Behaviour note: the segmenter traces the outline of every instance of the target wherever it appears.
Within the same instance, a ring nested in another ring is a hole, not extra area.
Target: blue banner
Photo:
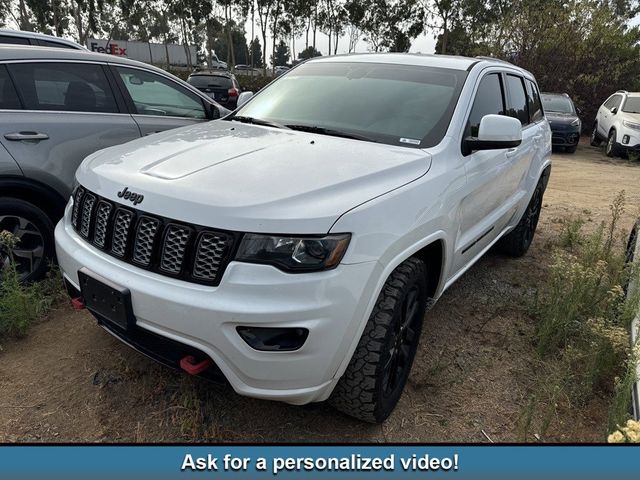
[[[593,479],[614,478],[618,480],[640,478],[640,448],[633,446],[388,446],[233,446],[12,446],[0,446],[0,479],[61,479],[138,479],[224,478],[233,479],[330,479],[396,479],[438,478],[461,479]]]

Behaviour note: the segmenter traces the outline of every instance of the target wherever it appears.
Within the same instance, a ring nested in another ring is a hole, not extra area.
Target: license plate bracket
[[[122,330],[130,330],[135,324],[135,318],[133,311],[130,292],[128,288],[122,287],[99,275],[83,267],[78,272],[81,293],[88,310],[98,319],[99,323],[107,323]]]

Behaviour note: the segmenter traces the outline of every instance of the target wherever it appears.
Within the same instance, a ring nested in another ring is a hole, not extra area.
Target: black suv
[[[568,94],[550,93],[542,93],[541,95],[544,111],[551,128],[552,134],[552,144],[554,148],[563,148],[567,153],[575,153],[580,138],[582,125],[578,116],[579,112],[574,105]]]
[[[241,91],[240,85],[234,75],[224,71],[205,70],[194,72],[188,77],[187,82],[202,92],[206,94],[221,105],[231,110],[236,109],[238,97]]]

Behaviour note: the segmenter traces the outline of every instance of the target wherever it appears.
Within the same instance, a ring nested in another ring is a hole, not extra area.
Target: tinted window
[[[14,87],[5,67],[0,65],[0,109],[20,109],[21,105]]]
[[[232,82],[231,78],[222,76],[204,75],[193,75],[188,78],[188,83],[198,88],[232,88]]]
[[[566,113],[570,114],[575,113],[574,105],[568,97],[557,95],[547,95],[543,94],[542,97],[544,104],[545,111],[552,112]]]
[[[24,101],[26,110],[47,110],[114,113],[118,111],[116,102],[101,66],[92,64],[52,63],[35,63],[31,64],[14,64],[9,67]]]
[[[48,47],[63,48],[72,49],[76,49],[75,47],[59,42],[52,41],[46,40],[39,40],[39,44],[42,46]]]
[[[536,122],[543,119],[544,115],[542,107],[540,95],[536,86],[532,81],[528,80],[526,81],[527,89],[529,106],[529,110],[531,122]]]
[[[504,111],[503,94],[501,80],[499,74],[489,74],[482,79],[478,88],[469,119],[467,125],[467,132],[466,134],[477,138],[479,129],[480,122],[483,117],[490,114],[495,114],[504,115]]]
[[[322,61],[302,64],[264,89],[254,99],[239,110],[238,115],[268,120],[302,129],[306,127],[316,127],[364,137],[377,142],[413,147],[437,145],[444,136],[467,73],[459,70],[439,68],[357,62],[340,62]]]
[[[0,35],[0,44],[13,44],[26,45],[30,45],[30,43],[29,39],[25,38],[10,36],[4,35]]]
[[[146,115],[187,117],[201,119],[207,118],[201,98],[173,82],[158,75],[140,70],[117,67],[118,71],[122,80],[134,103],[136,113]]]
[[[524,87],[522,78],[514,75],[506,75],[507,89],[509,93],[509,103],[507,113],[510,116],[519,119],[524,127],[529,123],[528,102]]]

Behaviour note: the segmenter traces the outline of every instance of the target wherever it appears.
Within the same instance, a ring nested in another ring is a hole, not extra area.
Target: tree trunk
[[[443,30],[442,39],[441,54],[446,54],[447,50],[448,25],[448,15],[443,17]]]
[[[233,41],[233,37],[230,22],[230,16],[226,6],[225,7],[225,14],[227,27],[228,49],[229,54],[227,57],[228,62],[228,66],[230,66],[232,72],[234,71],[235,61],[235,54]],[[229,10],[232,7],[228,6]]]

